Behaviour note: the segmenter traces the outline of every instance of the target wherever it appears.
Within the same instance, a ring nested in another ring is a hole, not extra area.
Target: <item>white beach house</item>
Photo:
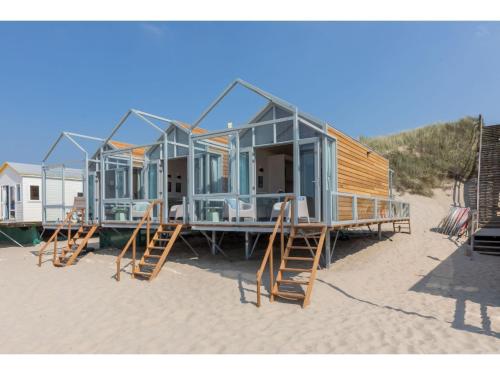
[[[12,162],[4,162],[0,167],[0,179],[1,199],[0,222],[12,224],[42,223],[42,196],[43,192],[41,166],[36,164],[32,164]],[[72,206],[74,197],[83,192],[83,180],[81,170],[73,169],[65,169],[64,186],[60,176],[54,175],[47,176],[46,187],[47,185],[47,195],[54,201],[59,201],[63,200],[63,195],[68,206]],[[65,214],[62,209],[57,210],[49,210],[49,213],[55,220],[63,218]]]

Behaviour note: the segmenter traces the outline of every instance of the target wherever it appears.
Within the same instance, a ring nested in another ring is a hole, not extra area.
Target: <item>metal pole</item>
[[[481,164],[482,142],[482,138],[483,118],[481,114],[479,116],[480,138],[479,146],[478,167],[477,183],[476,196],[476,208],[477,214],[476,218],[478,224],[479,223],[480,217],[479,209],[480,191],[480,178]]]
[[[300,194],[300,161],[299,130],[298,109],[296,108],[294,109],[293,132],[293,145],[294,149],[293,156],[293,163],[294,167],[293,171],[294,187],[294,194],[297,200]],[[294,213],[294,220],[292,224],[298,224],[298,204],[293,205]]]
[[[326,233],[325,244],[325,268],[329,268],[331,264],[331,242],[330,238],[331,232],[329,228]]]
[[[42,223],[45,224],[46,222],[46,177],[45,162],[42,162],[42,167],[41,165],[42,171]]]
[[[99,217],[99,223],[101,223],[105,220],[104,199],[106,198],[105,193],[105,164],[103,152],[103,147],[101,147],[100,150],[100,187],[99,196],[100,194],[99,207],[100,212]]]
[[[163,214],[168,220],[168,151],[167,147],[168,147],[167,137],[166,133],[164,133],[163,138],[163,146],[164,144],[163,151],[163,203],[164,201],[163,208]]]
[[[62,170],[61,180],[62,182],[62,215],[61,220],[64,220],[65,216],[65,210],[66,206],[65,201],[65,171],[64,173],[65,168],[63,164],[61,171]]]
[[[84,223],[88,224],[89,214],[89,209],[90,205],[89,200],[89,176],[88,159],[88,155],[86,151],[85,154],[85,170],[84,168],[85,173],[84,184],[84,188],[85,206]]]
[[[6,233],[1,230],[0,231],[1,235],[2,234],[16,244],[21,247],[25,247],[22,245],[10,236],[6,234]]]
[[[193,200],[194,188],[194,163],[195,155],[194,155],[192,134],[190,133],[188,137],[188,145],[187,168],[187,182],[188,188],[187,192],[188,194],[187,199],[188,211],[183,214],[188,216],[185,222],[191,221],[194,217],[193,212],[194,214],[194,204]]]

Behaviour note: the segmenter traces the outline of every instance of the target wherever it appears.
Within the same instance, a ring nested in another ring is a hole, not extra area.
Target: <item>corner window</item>
[[[40,199],[40,187],[37,185],[30,185],[30,200],[33,201],[39,201]]]
[[[21,200],[21,186],[22,185],[18,184],[16,186],[16,198],[17,202],[20,202]]]

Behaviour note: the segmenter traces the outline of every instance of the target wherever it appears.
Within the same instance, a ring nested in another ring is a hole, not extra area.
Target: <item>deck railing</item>
[[[163,200],[153,200],[150,204],[144,213],[142,218],[135,229],[130,238],[116,260],[117,271],[116,276],[116,280],[120,282],[121,261],[124,256],[127,252],[131,245],[132,247],[132,258],[131,262],[132,266],[132,270],[135,270],[136,258],[137,237],[140,231],[146,223],[146,240],[148,245],[150,241],[150,237],[152,213],[154,207],[159,205],[159,225],[163,225]]]
[[[281,204],[280,211],[269,239],[268,245],[265,252],[259,269],[256,275],[257,297],[257,306],[261,306],[261,285],[263,273],[268,262],[269,262],[269,269],[270,287],[271,289],[274,283],[273,256],[274,243],[278,230],[280,230],[280,234],[281,258],[283,258],[285,249],[284,230],[284,221],[288,202],[291,202],[291,213],[292,215],[291,222],[293,222],[294,209],[293,204],[295,201],[295,196],[286,196]]]
[[[223,193],[213,193],[211,194],[197,194],[193,196],[193,214],[190,218],[190,223],[197,224],[212,223],[249,223],[270,224],[274,225],[277,215],[273,208],[276,203],[281,203],[285,198],[294,195],[289,193],[273,194],[245,194]],[[287,217],[291,216],[287,209]]]
[[[387,219],[406,219],[410,217],[410,204],[406,202],[400,201],[393,199],[348,193],[333,192],[331,195],[331,208],[330,225],[337,224],[358,222]]]
[[[73,207],[67,212],[64,220],[57,223],[57,226],[50,238],[47,241],[40,249],[38,255],[38,266],[41,266],[42,262],[42,257],[45,252],[51,243],[53,242],[54,245],[53,250],[53,263],[55,263],[57,255],[57,249],[58,237],[59,233],[67,227],[67,239],[68,245],[71,238],[71,234],[72,222],[75,214],[80,213],[80,219],[83,220],[84,214],[84,209]],[[76,221],[75,226],[79,224],[78,221],[78,216]]]

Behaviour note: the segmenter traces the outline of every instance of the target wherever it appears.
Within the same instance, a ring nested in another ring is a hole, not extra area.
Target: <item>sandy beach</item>
[[[193,240],[200,253],[199,259],[182,247],[174,249],[158,278],[152,282],[134,280],[124,273],[119,283],[114,280],[116,250],[106,249],[87,254],[76,266],[55,269],[48,260],[40,269],[36,265],[35,248],[0,247],[0,353],[500,353],[500,257],[477,254],[466,256],[466,246],[432,230],[447,211],[451,202],[450,192],[437,190],[434,198],[406,195],[401,197],[411,203],[412,234],[393,233],[391,225],[384,226],[384,238],[381,242],[374,236],[355,237],[338,243],[333,266],[328,270],[319,270],[310,305],[306,310],[294,303],[270,302],[265,291],[262,308],[255,307],[255,275],[262,251],[249,261],[244,260],[240,241],[228,239],[224,246],[231,259],[210,255],[205,240]]]

